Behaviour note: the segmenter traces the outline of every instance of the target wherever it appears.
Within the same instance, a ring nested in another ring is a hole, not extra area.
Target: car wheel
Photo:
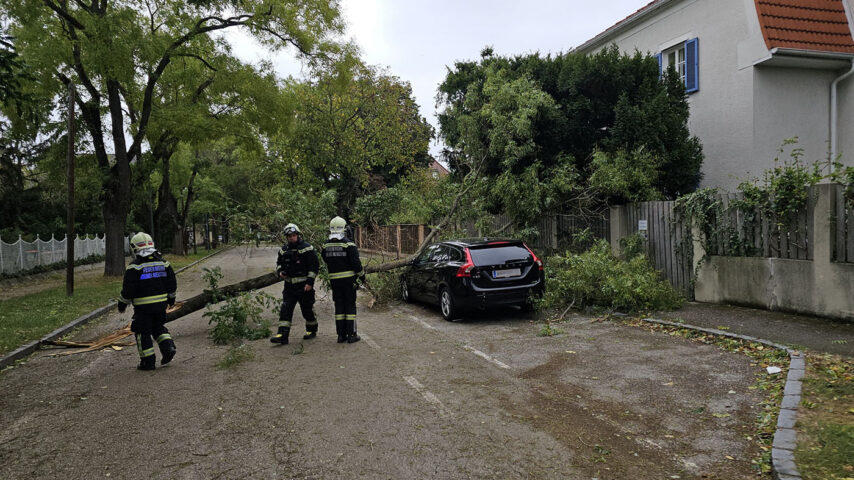
[[[405,303],[411,303],[412,299],[411,299],[407,281],[403,278],[401,278],[401,292],[402,298]]]
[[[448,321],[452,321],[458,317],[458,311],[452,293],[447,288],[443,287],[440,292],[440,308],[444,319]]]

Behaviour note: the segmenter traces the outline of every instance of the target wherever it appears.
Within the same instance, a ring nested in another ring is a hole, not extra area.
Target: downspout
[[[830,95],[830,106],[831,110],[830,115],[830,134],[831,152],[830,162],[836,161],[838,153],[837,138],[838,109],[837,104],[837,87],[840,82],[854,73],[854,58],[851,61],[851,68],[845,73],[836,78],[831,84]],[[832,162],[830,171],[832,172]]]

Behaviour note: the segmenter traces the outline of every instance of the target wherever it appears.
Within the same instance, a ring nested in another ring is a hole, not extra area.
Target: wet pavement
[[[811,316],[726,305],[694,302],[688,302],[679,310],[668,312],[656,312],[650,317],[664,320],[679,321],[696,326],[718,329],[759,338],[783,344],[795,348],[854,357],[854,323]]]

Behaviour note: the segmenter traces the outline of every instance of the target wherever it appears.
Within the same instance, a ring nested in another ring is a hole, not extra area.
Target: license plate
[[[521,275],[521,270],[518,268],[514,269],[494,270],[492,276],[494,278],[499,278],[512,277]]]

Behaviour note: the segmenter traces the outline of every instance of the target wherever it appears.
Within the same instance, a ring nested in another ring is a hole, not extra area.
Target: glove
[[[364,275],[360,275],[358,279],[359,283],[362,285],[366,284],[366,276]]]
[[[127,308],[128,304],[127,304],[123,302],[118,302],[118,305],[117,303],[119,313],[124,313]]]
[[[176,299],[175,297],[168,297],[167,300],[167,306],[172,307],[170,306],[174,306]]]

